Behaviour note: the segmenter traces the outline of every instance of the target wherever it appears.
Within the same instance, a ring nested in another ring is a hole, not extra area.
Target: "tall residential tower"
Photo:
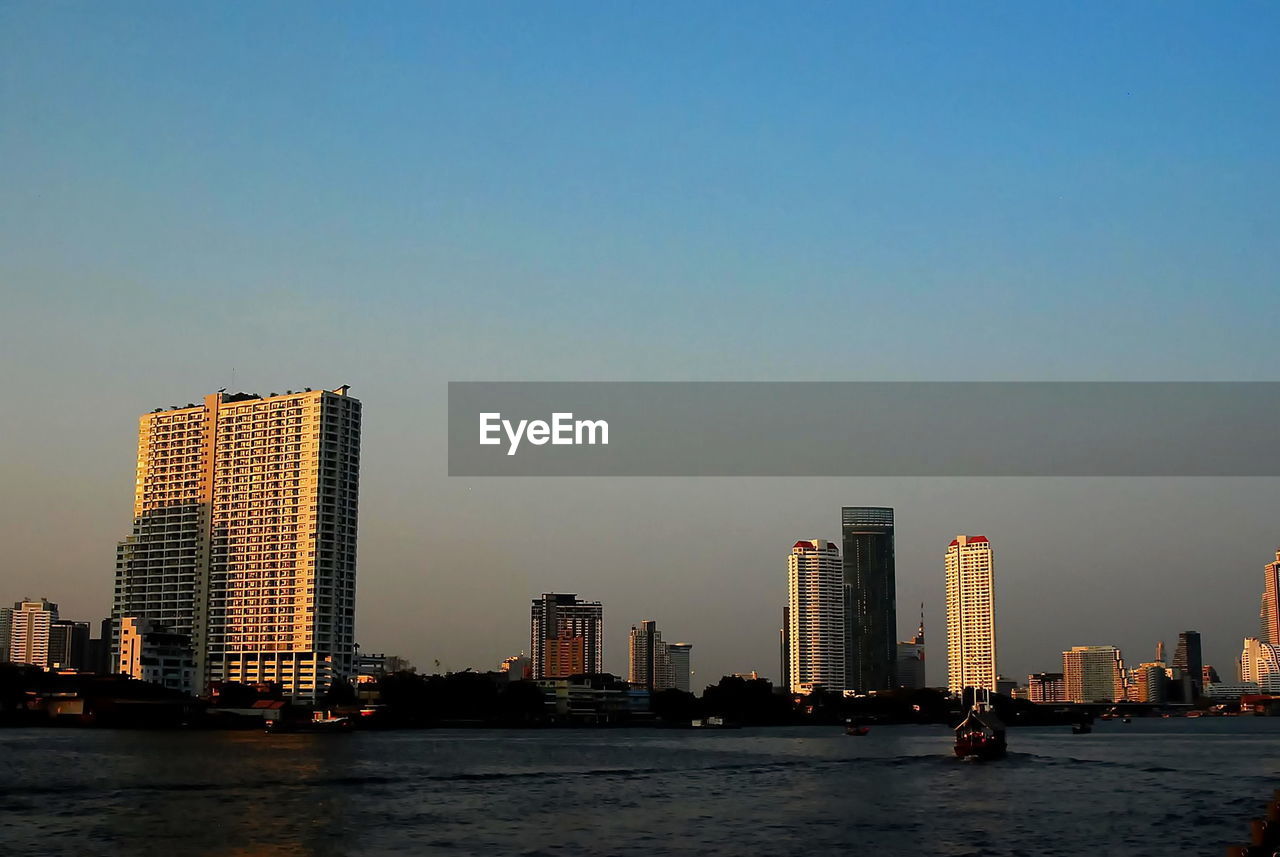
[[[954,694],[968,687],[996,691],[996,646],[994,612],[994,579],[993,554],[988,537],[959,535],[949,543],[945,558],[947,604],[948,688]]]
[[[788,643],[786,647],[790,660],[787,670],[790,691],[808,694],[816,684],[830,691],[843,691],[846,673],[845,654],[845,622],[843,572],[838,547],[825,539],[796,541],[788,558]]]
[[[361,405],[344,386],[333,390],[266,395],[220,392],[205,397],[202,404],[156,411],[140,417],[133,533],[119,545],[112,617],[115,657],[119,659],[120,620],[129,616],[191,639],[195,666],[194,685],[199,692],[211,681],[278,682],[287,696],[312,700],[353,671],[354,623]]]

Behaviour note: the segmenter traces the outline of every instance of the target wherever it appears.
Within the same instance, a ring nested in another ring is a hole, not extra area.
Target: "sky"
[[[0,425],[0,599],[48,596],[72,619],[108,613],[116,543],[130,528],[137,415],[227,387],[261,392],[348,384],[365,405],[357,633],[362,649],[400,653],[426,669],[486,668],[527,646],[528,600],[542,591],[570,590],[606,603],[606,667],[625,672],[627,627],[653,617],[668,638],[692,641],[696,683],[752,668],[775,678],[787,550],[797,538],[838,538],[840,505],[891,505],[897,509],[899,630],[907,636],[926,602],[931,683],[943,681],[943,552],[955,533],[986,533],[996,546],[1000,672],[1054,670],[1069,645],[1117,643],[1134,663],[1190,627],[1204,633],[1207,660],[1230,673],[1242,637],[1255,631],[1262,568],[1280,544],[1276,479],[469,479],[447,477],[445,388],[454,380],[1277,380],[1274,319],[1279,315],[1280,9],[1268,3],[891,4],[437,3],[115,4],[0,2],[0,354],[5,370]]]

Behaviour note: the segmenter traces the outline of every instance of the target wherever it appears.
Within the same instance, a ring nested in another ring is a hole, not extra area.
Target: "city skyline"
[[[365,425],[357,637],[363,646],[453,668],[492,663],[524,647],[525,600],[545,590],[587,592],[624,612],[606,628],[606,668],[624,673],[628,623],[652,615],[669,628],[698,628],[698,673],[777,672],[778,582],[778,552],[802,536],[841,540],[831,509],[862,504],[896,508],[897,604],[925,603],[934,641],[945,624],[937,555],[955,532],[985,532],[1001,549],[1001,669],[1011,675],[1055,669],[1063,646],[1102,639],[1137,652],[1185,627],[1201,630],[1209,663],[1230,663],[1257,622],[1257,571],[1279,544],[1280,479],[776,479],[496,480],[449,478],[445,456],[447,382],[471,380],[1272,380],[1277,186],[1273,8],[1002,7],[997,25],[964,9],[833,6],[801,16],[751,2],[726,14],[596,8],[401,9],[392,19],[352,5],[313,15],[287,3],[258,10],[252,23],[214,8],[178,4],[128,16],[101,4],[14,5],[3,12],[4,115],[20,117],[0,140],[6,201],[0,238],[0,279],[9,287],[0,332],[9,406],[0,413],[0,526],[10,598],[48,594],[68,616],[93,619],[111,599],[110,546],[129,530],[137,414],[219,389],[283,390],[317,382],[353,384],[372,409]],[[1084,593],[1102,594],[1075,615],[1041,615],[1044,603],[1073,605]],[[915,611],[900,610],[895,639],[910,638]],[[1214,545],[1185,538],[1214,521]],[[781,335],[803,317],[804,335]]]

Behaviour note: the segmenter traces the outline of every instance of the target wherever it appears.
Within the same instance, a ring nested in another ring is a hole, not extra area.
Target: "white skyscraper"
[[[969,687],[995,691],[997,674],[994,611],[994,582],[993,553],[988,539],[984,536],[959,535],[951,541],[946,554],[947,629],[949,674],[948,687],[953,694]]]
[[[1260,692],[1273,694],[1280,693],[1280,645],[1264,642],[1254,638],[1245,638],[1240,663],[1241,681],[1257,683]]]
[[[845,630],[844,571],[837,545],[826,540],[817,539],[795,542],[788,560],[788,641],[790,690],[808,694],[816,684],[829,691],[843,691],[845,686]]]
[[[12,662],[37,666],[43,669],[50,668],[49,651],[51,626],[58,618],[57,604],[41,599],[17,602],[10,613],[9,636],[9,658]]]
[[[271,395],[216,393],[205,397],[202,404],[151,412],[140,417],[133,531],[119,546],[113,611],[114,657],[119,660],[121,620],[129,616],[190,637],[195,659],[193,685],[199,693],[208,681],[277,682],[288,696],[314,700],[337,680],[353,673],[356,539],[361,407],[344,386],[332,391],[308,391]]]

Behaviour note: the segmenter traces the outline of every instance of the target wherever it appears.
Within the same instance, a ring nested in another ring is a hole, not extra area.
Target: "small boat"
[[[986,761],[1001,758],[1006,754],[1007,746],[1004,725],[991,708],[989,700],[989,691],[975,691],[975,698],[973,704],[964,720],[955,729],[955,741],[954,752],[958,758]]]
[[[737,724],[726,721],[723,717],[713,715],[703,719],[696,719],[692,720],[690,725],[694,728],[715,729],[733,729],[740,728]]]
[[[332,733],[339,734],[348,733],[353,730],[354,724],[351,718],[346,716],[335,716],[323,711],[315,711],[310,721],[296,720],[274,720],[266,722],[266,732],[271,733]]]
[[[1122,723],[1127,724],[1131,723],[1132,721],[1130,717],[1126,716],[1122,718]]]
[[[1072,724],[1072,734],[1087,734],[1091,733],[1092,729],[1091,725],[1086,722],[1082,722],[1078,723]]]
[[[860,725],[851,720],[846,722],[845,727],[845,734],[851,736],[866,736],[869,732],[871,727]]]

